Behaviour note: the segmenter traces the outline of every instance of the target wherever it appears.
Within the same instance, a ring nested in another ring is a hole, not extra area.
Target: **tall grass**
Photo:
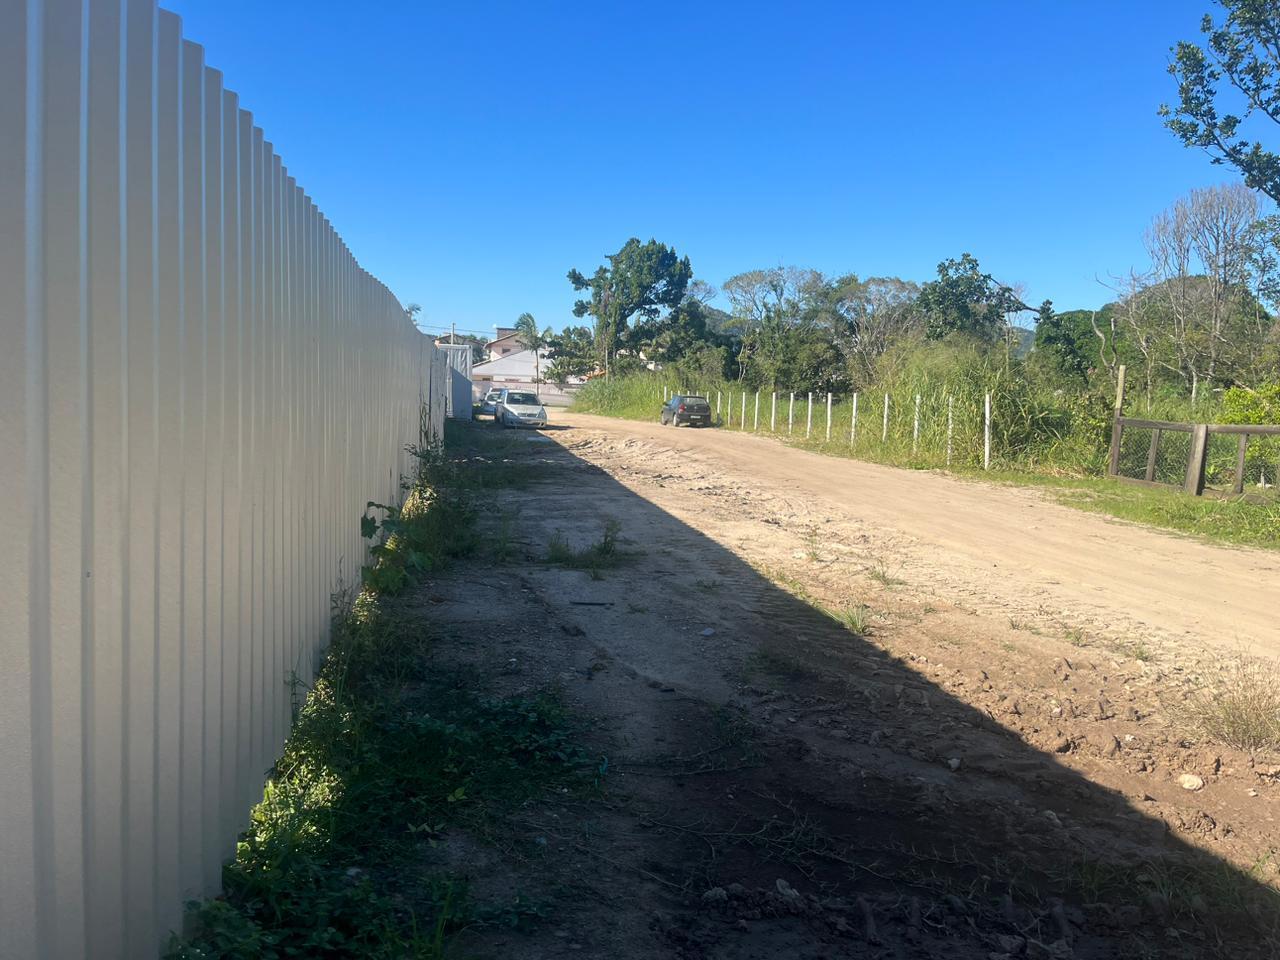
[[[832,396],[828,416],[828,396],[774,387],[759,389],[725,380],[684,384],[671,372],[652,372],[588,383],[578,395],[574,409],[630,419],[656,420],[663,402],[673,392],[692,392],[708,396],[721,428],[778,435],[857,458],[916,467],[983,467],[986,455],[985,398],[991,398],[990,444],[992,465],[1080,475],[1099,473],[1104,468],[1112,402],[1102,395],[1069,393],[1038,385],[1004,364],[1003,359],[975,349],[942,344],[919,346],[883,365],[881,382],[858,393],[854,395]]]

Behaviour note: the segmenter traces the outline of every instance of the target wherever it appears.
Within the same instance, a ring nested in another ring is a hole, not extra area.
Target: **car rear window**
[[[535,394],[511,392],[507,394],[506,402],[515,405],[538,405],[538,399]]]

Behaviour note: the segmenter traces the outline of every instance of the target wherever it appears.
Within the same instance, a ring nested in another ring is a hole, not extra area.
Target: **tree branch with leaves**
[[[1206,150],[1215,164],[1231,164],[1245,177],[1246,184],[1280,202],[1280,155],[1245,135],[1242,128],[1254,118],[1280,124],[1280,8],[1274,0],[1219,0],[1227,15],[1220,25],[1206,14],[1200,27],[1206,38],[1204,47],[1185,40],[1175,45],[1169,71],[1178,82],[1178,102],[1159,109],[1167,127],[1187,146]],[[1224,79],[1234,92],[1234,105],[1227,100],[1231,93],[1220,88]]]
[[[573,310],[576,317],[592,316],[594,320],[597,355],[607,377],[621,338],[634,318],[655,319],[664,307],[672,310],[682,302],[692,276],[689,257],[680,258],[674,249],[653,239],[646,243],[632,237],[589,278],[573,268],[566,275],[576,291],[589,292],[588,297],[576,301]]]

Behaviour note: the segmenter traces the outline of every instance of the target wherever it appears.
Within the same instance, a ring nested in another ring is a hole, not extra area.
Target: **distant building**
[[[544,403],[551,405],[566,405],[572,400],[572,395],[583,382],[581,378],[573,378],[563,386],[549,382],[544,378],[550,361],[545,350],[539,351],[537,356],[520,341],[514,328],[496,327],[494,339],[485,344],[486,360],[473,366],[472,371],[473,396],[478,400],[491,388],[506,388],[536,392]]]

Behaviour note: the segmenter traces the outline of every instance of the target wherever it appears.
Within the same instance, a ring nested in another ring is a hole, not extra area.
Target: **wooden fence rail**
[[[1127,482],[1159,487],[1179,487],[1190,494],[1198,496],[1206,494],[1240,496],[1246,494],[1248,468],[1252,462],[1258,465],[1258,489],[1263,493],[1276,490],[1280,471],[1280,439],[1280,425],[1184,423],[1129,417],[1122,415],[1124,396],[1124,370],[1121,366],[1115,406],[1108,472],[1111,477]],[[1162,457],[1166,450],[1166,439],[1169,434],[1189,436],[1186,452],[1173,454],[1182,461],[1176,482],[1160,478]],[[1150,433],[1139,475],[1136,461],[1125,461],[1126,436],[1136,431]],[[1235,437],[1233,456],[1221,462],[1212,457],[1212,437]],[[1267,482],[1268,463],[1271,470],[1271,484]]]

